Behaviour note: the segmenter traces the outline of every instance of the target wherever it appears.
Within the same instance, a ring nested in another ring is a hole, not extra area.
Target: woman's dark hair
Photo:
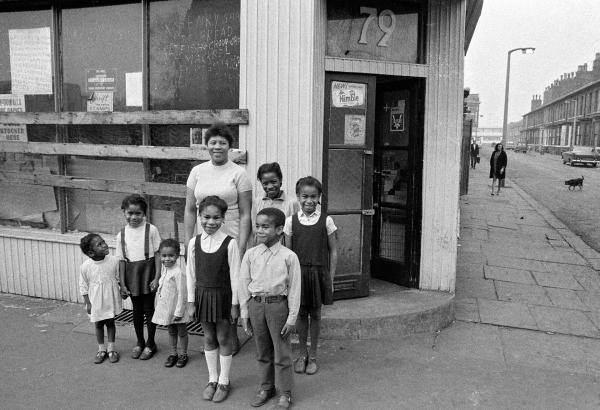
[[[285,216],[284,212],[279,209],[271,207],[266,207],[268,208],[264,208],[257,213],[257,216],[262,215],[267,216],[273,224],[274,224],[276,228],[280,226],[284,226],[285,222]]]
[[[225,138],[228,142],[231,149],[233,142],[233,137],[230,129],[225,123],[221,122],[217,122],[210,126],[207,130],[205,134],[206,144],[212,137],[219,136]]]
[[[213,206],[217,207],[220,211],[223,217],[224,217],[228,208],[227,204],[224,200],[217,196],[207,196],[199,203],[198,208],[198,214],[200,214],[205,208],[209,206]]]
[[[86,235],[80,240],[80,245],[79,245],[82,252],[86,255],[88,255],[91,251],[92,253],[92,247],[91,245],[94,238],[103,238],[98,234],[94,233],[90,233]]]
[[[279,179],[282,180],[282,172],[280,166],[277,162],[273,162],[271,163],[267,163],[263,164],[258,168],[257,175],[257,180],[259,180],[260,181],[263,174],[272,172],[276,174]]]
[[[138,194],[133,194],[125,197],[122,202],[121,207],[122,210],[126,210],[130,205],[135,205],[139,206],[142,211],[146,216],[147,214],[147,209],[148,207],[147,202],[144,197]]]
[[[315,187],[318,191],[319,195],[323,194],[322,193],[322,187],[321,182],[317,179],[311,176],[307,176],[299,179],[296,184],[296,194],[299,194],[302,187],[307,186],[311,186]]]
[[[494,151],[499,151],[498,147],[501,145],[502,145],[502,151],[504,151],[504,145],[503,147],[502,143],[497,143],[495,146]]]
[[[180,244],[177,240],[172,238],[168,238],[161,241],[159,247],[159,251],[163,249],[164,248],[172,248],[177,252],[175,253],[179,256],[181,250],[180,245]]]

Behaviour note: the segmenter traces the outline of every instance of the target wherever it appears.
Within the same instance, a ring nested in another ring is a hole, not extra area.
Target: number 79
[[[377,46],[384,47],[388,47],[388,41],[395,29],[396,23],[396,18],[394,12],[388,9],[383,10],[378,14],[376,8],[368,7],[360,7],[360,14],[369,14],[363,25],[358,43],[361,44],[367,44],[367,34],[370,23],[377,17],[379,27],[384,33],[383,37],[378,41]],[[385,19],[386,15],[390,20],[388,25],[385,24]]]

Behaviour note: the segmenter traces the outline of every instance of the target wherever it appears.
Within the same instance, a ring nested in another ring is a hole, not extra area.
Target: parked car
[[[507,141],[506,143],[505,150],[514,150],[516,145],[515,144],[513,141]]]
[[[596,167],[600,161],[600,154],[593,148],[575,148],[572,150],[561,153],[563,164],[567,164],[573,166],[576,164],[585,165],[590,165]]]
[[[527,144],[525,143],[517,143],[517,144],[514,149],[514,152],[518,152],[527,153]]]

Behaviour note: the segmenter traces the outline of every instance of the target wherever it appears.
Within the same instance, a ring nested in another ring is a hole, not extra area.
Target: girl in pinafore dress
[[[158,325],[167,325],[171,349],[171,354],[166,358],[165,367],[174,367],[182,368],[187,364],[188,358],[187,352],[188,344],[188,338],[187,323],[192,319],[187,302],[187,287],[185,273],[177,263],[180,253],[180,243],[174,239],[165,239],[160,243],[159,251],[162,267],[156,298],[156,303],[152,322]],[[178,341],[180,351],[178,352]]]
[[[301,267],[301,303],[296,325],[299,338],[300,355],[294,362],[294,371],[298,373],[315,374],[318,370],[317,361],[317,350],[320,331],[321,305],[331,305],[333,301],[333,283],[337,262],[337,240],[336,233],[337,229],[331,217],[322,212],[319,205],[322,192],[321,182],[314,178],[309,176],[299,179],[296,185],[297,198],[301,208],[299,212],[286,219],[284,230],[286,241],[286,246],[296,253],[299,259]],[[310,351],[306,351],[309,329],[311,342]]]
[[[90,258],[81,265],[79,282],[80,290],[85,302],[87,312],[90,316],[91,322],[95,323],[95,330],[99,348],[94,360],[96,364],[102,363],[108,357],[110,362],[115,364],[119,359],[119,355],[114,349],[116,329],[114,317],[122,311],[122,302],[119,290],[118,260],[113,256],[109,254],[109,249],[102,237],[97,234],[91,233],[82,238],[80,242],[80,247],[83,253]],[[106,326],[108,337],[108,352],[104,340],[104,326]]]
[[[187,280],[189,301],[195,300],[196,319],[201,322],[204,332],[204,341],[205,357],[209,374],[209,380],[203,393],[203,398],[208,401],[221,402],[227,398],[230,388],[229,374],[232,358],[232,346],[231,323],[239,317],[237,287],[240,260],[238,246],[236,240],[221,231],[227,209],[225,201],[216,196],[207,196],[198,204],[199,218],[202,231],[189,242],[188,249]],[[219,363],[221,371],[219,375],[218,370]]]
[[[133,307],[133,321],[138,344],[132,350],[131,358],[136,359],[146,360],[151,358],[157,350],[154,338],[156,329],[156,325],[151,321],[154,313],[154,293],[158,287],[161,269],[159,254],[160,236],[157,228],[146,221],[147,207],[147,201],[141,196],[136,194],[125,197],[121,205],[127,224],[116,237],[116,256],[119,260],[119,270],[121,285],[121,292],[124,298],[130,296]],[[146,319],[148,339],[144,340],[144,315]]]

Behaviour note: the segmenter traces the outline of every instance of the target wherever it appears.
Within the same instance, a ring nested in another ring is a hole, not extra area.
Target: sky
[[[518,121],[524,113],[529,112],[532,96],[536,94],[543,95],[544,89],[563,74],[577,71],[577,67],[587,62],[590,71],[596,52],[600,52],[600,0],[484,0],[483,9],[465,59],[465,87],[469,87],[472,93],[478,93],[481,101],[479,127],[502,127],[503,117],[507,54],[510,49],[524,47],[536,47],[534,54],[523,54],[518,51],[511,54],[509,105],[509,122]]]

